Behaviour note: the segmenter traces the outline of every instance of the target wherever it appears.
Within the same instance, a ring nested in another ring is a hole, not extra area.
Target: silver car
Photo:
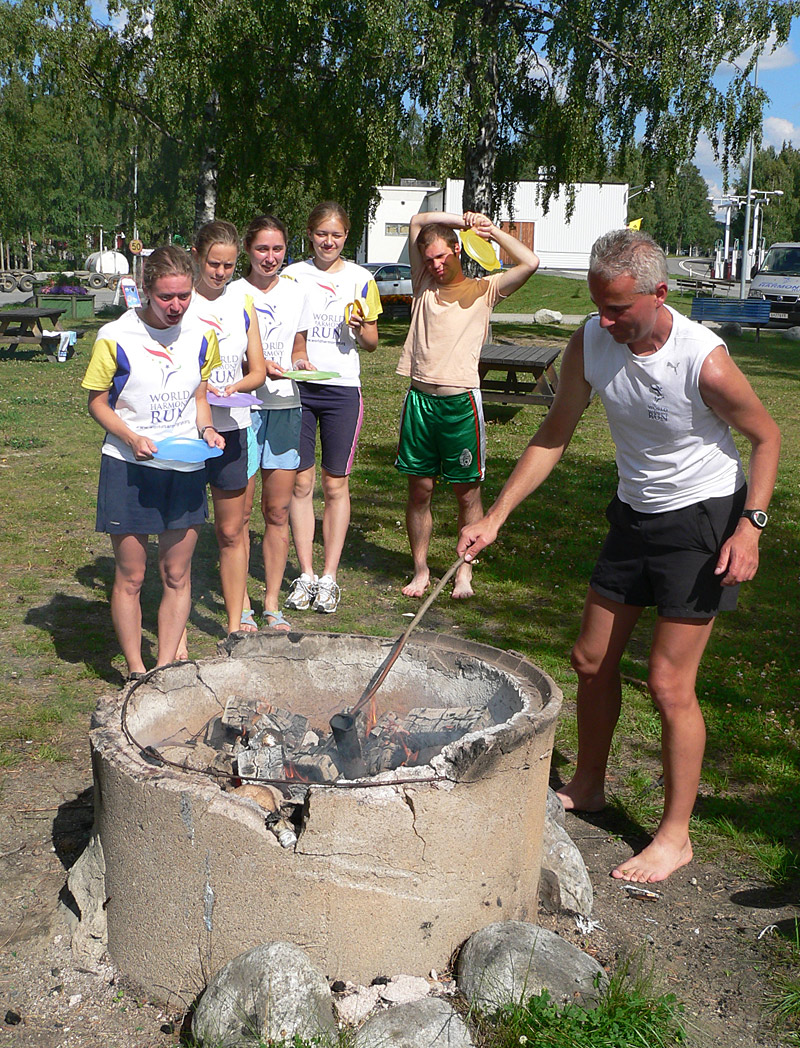
[[[411,269],[410,265],[402,263],[368,263],[363,266],[372,273],[379,291],[384,314],[387,318],[396,317],[410,317],[412,296]]]

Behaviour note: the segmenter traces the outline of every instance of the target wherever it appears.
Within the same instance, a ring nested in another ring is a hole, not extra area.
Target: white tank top
[[[588,320],[583,331],[584,377],[603,401],[615,446],[619,481],[617,493],[621,500],[639,512],[652,513],[678,509],[706,499],[730,495],[745,482],[742,466],[728,425],[703,402],[699,390],[699,376],[703,362],[715,347],[723,344],[717,334],[665,306],[672,317],[672,329],[666,343],[652,355],[638,356],[601,329],[597,317]]]

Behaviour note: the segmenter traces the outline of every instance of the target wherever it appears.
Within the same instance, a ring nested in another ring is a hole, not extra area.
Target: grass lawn
[[[90,329],[72,360],[57,366],[24,349],[13,357],[0,348],[0,471],[4,524],[0,541],[0,764],[67,759],[68,741],[87,728],[89,711],[101,693],[120,687],[122,664],[107,608],[114,563],[108,538],[92,530],[101,433],[86,413],[86,395],[79,387],[93,341]],[[800,427],[797,409],[800,349],[769,331],[732,340],[732,353],[782,427],[785,449],[758,579],[742,589],[739,612],[719,619],[700,673],[699,691],[709,730],[703,780],[693,824],[696,856],[759,871],[777,884],[796,878],[798,872],[800,788],[797,729],[800,700],[797,588],[800,571]],[[525,653],[555,678],[567,696],[554,759],[555,772],[567,777],[575,754],[574,677],[568,661],[589,574],[605,529],[603,511],[615,488],[613,451],[600,404],[590,406],[563,461],[538,494],[512,516],[496,544],[484,553],[476,570],[476,599],[464,603],[441,597],[427,614],[426,626]],[[412,567],[403,523],[405,483],[392,466],[403,383],[393,372],[405,331],[403,322],[386,322],[377,352],[364,358],[365,420],[353,479],[353,519],[340,579],[343,595],[340,612],[323,620],[307,612],[292,616],[299,627],[399,636],[416,604],[399,592]],[[645,615],[624,660],[625,710],[612,757],[611,791],[614,803],[647,830],[653,830],[660,806],[659,722],[644,688],[651,616]],[[194,565],[194,607],[188,630],[192,657],[211,656],[224,631],[214,534],[204,527]],[[528,406],[505,424],[489,424],[486,504],[494,498],[544,412]],[[441,575],[454,559],[455,509],[449,490],[437,491],[431,561],[434,574]],[[152,666],[158,584],[154,557],[144,595],[145,661]],[[263,607],[259,571],[259,534],[254,534],[251,591],[259,613]],[[583,311],[570,296],[583,294],[583,283],[564,280],[570,297],[552,301],[563,312]],[[519,336],[523,329],[494,323],[495,337]],[[298,569],[292,552],[286,578]]]

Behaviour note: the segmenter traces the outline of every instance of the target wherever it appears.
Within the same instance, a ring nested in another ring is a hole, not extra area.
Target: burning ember
[[[374,701],[355,713],[345,711],[330,718],[331,733],[323,734],[311,729],[308,717],[272,706],[266,701],[233,696],[227,700],[224,712],[206,723],[200,733],[185,738],[181,732],[151,749],[152,755],[189,771],[208,771],[223,781],[223,787],[253,799],[267,810],[267,824],[286,848],[295,844],[308,784],[333,784],[341,780],[361,779],[398,768],[426,765],[444,746],[493,723],[488,707],[412,708],[404,717],[392,710],[377,718]]]

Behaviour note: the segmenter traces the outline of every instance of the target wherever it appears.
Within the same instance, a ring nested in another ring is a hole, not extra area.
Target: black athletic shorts
[[[610,529],[590,580],[590,587],[601,596],[620,603],[638,606],[655,606],[662,617],[687,618],[709,618],[736,607],[739,586],[721,586],[720,577],[714,574],[720,548],[737,526],[746,499],[746,486],[729,496],[705,500],[680,509],[654,514],[640,513],[614,496],[606,511]]]
[[[221,456],[208,459],[205,466],[208,483],[219,490],[227,491],[244,490],[248,485],[248,456],[247,429],[236,429],[220,433],[225,438],[225,447]]]
[[[190,471],[167,470],[125,461],[102,454],[97,502],[96,531],[112,534],[159,534],[171,530],[181,530],[204,523],[208,518],[205,469]]]

